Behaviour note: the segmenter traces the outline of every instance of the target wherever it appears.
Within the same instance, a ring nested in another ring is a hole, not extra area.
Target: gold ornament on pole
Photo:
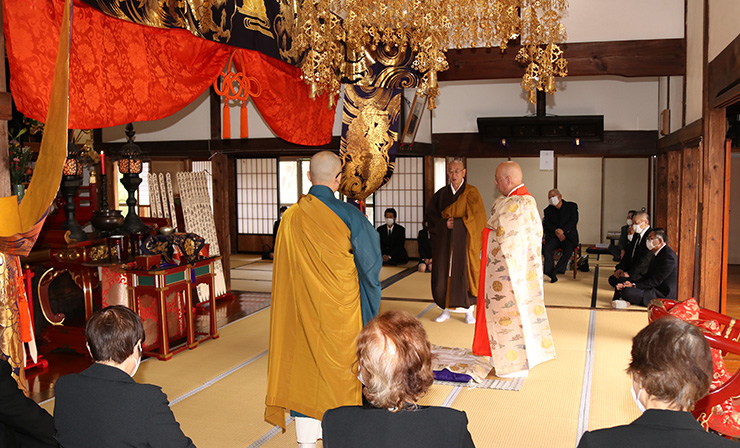
[[[529,94],[529,102],[536,103],[535,90],[555,92],[555,76],[567,77],[567,62],[557,44],[566,40],[566,31],[560,19],[567,8],[567,0],[305,0],[298,11],[296,21],[297,32],[293,44],[293,52],[305,55],[300,65],[305,82],[311,85],[312,97],[327,92],[331,93],[330,107],[339,90],[349,54],[351,60],[366,47],[373,51],[382,46],[386,52],[409,46],[415,55],[412,67],[423,75],[418,87],[420,93],[429,97],[428,108],[432,110],[439,92],[437,73],[447,70],[448,64],[445,54],[448,48],[485,47],[499,46],[504,52],[509,41],[520,36],[522,47],[515,59],[526,66],[521,85]]]

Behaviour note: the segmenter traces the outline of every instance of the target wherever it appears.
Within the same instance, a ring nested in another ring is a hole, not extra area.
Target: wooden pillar
[[[681,198],[681,157],[682,155],[680,151],[672,151],[667,154],[668,158],[667,183],[667,193],[666,200],[667,208],[665,228],[668,234],[669,241],[678,241],[679,233],[679,225]]]
[[[227,177],[228,188],[230,203],[230,210],[234,211],[230,216],[229,225],[230,229],[231,247],[233,248],[233,252],[238,252],[237,214],[235,211],[237,210],[236,183],[236,166],[235,159],[229,159],[227,165],[228,171],[224,173]]]
[[[231,250],[230,221],[235,218],[231,212],[229,191],[228,186],[228,158],[224,153],[219,153],[212,157],[213,185],[214,220],[215,220],[218,241],[221,254],[227,290],[231,290],[230,275],[230,256]]]
[[[654,213],[653,226],[665,228],[667,220],[667,205],[668,183],[668,153],[661,153],[657,159],[657,171],[655,181],[655,194],[654,205],[655,209]]]
[[[424,156],[424,204],[426,210],[426,206],[431,199],[434,193],[434,156]]]
[[[700,306],[717,311],[721,310],[721,295],[724,288],[722,284],[723,273],[727,266],[723,264],[723,250],[726,231],[724,227],[725,201],[725,187],[726,155],[725,138],[726,124],[724,108],[709,108],[705,117],[702,174],[703,179],[701,196],[702,204],[702,224],[699,239],[701,246],[699,273],[699,302]]]
[[[692,296],[694,287],[695,258],[697,239],[697,217],[699,201],[699,193],[701,154],[699,147],[683,148],[682,160],[681,187],[680,228],[678,240],[669,240],[669,245],[679,254],[678,275],[678,299],[684,299]]]

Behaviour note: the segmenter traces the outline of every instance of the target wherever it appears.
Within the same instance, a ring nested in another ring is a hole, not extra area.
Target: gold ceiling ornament
[[[560,21],[563,13],[567,7],[567,0],[533,0],[527,7],[523,7],[521,11],[520,33],[522,45],[516,57],[517,61],[527,65],[521,84],[522,88],[528,92],[528,99],[532,104],[536,104],[536,90],[542,90],[551,94],[556,91],[555,76],[567,77],[567,62],[563,56],[563,51],[556,43],[565,41],[567,37],[565,27]]]
[[[500,47],[503,52],[510,40],[521,36],[522,47],[516,60],[527,65],[522,81],[522,88],[530,92],[529,98],[534,104],[538,88],[552,94],[555,90],[555,76],[567,76],[567,64],[557,43],[566,40],[565,28],[560,21],[567,6],[567,0],[304,0],[295,20],[298,27],[294,42],[295,51],[306,54],[301,65],[304,80],[311,85],[312,95],[325,92],[338,93],[342,75],[346,73],[346,55],[362,54],[364,48],[374,51],[380,48],[388,52],[409,46],[414,54],[413,68],[423,74],[417,89],[429,98],[428,107],[431,111],[436,107],[434,99],[439,93],[437,74],[448,69],[446,54],[448,48]]]

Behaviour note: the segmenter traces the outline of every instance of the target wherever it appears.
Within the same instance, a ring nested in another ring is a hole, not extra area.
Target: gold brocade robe
[[[542,225],[535,199],[527,194],[498,198],[494,204],[487,226],[489,230],[484,240],[485,256],[484,270],[481,274],[485,298],[479,297],[479,316],[486,316],[476,324],[486,326],[490,354],[480,349],[482,329],[476,328],[475,354],[492,356],[492,363],[498,375],[531,369],[538,364],[555,358],[555,351],[544,303],[543,272],[541,255],[542,239]],[[483,303],[485,310],[480,309]]]
[[[361,404],[361,385],[352,366],[356,358],[356,338],[362,327],[362,318],[358,275],[352,252],[349,228],[331,209],[314,196],[305,195],[283,215],[276,242],[274,259],[267,389],[265,419],[272,424],[285,428],[285,410],[292,410],[320,420],[326,410],[340,406]]]

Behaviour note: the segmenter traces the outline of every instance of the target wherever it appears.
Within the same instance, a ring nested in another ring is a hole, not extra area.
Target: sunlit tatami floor
[[[632,338],[648,322],[644,309],[617,311],[609,308],[611,294],[607,288],[597,288],[597,309],[590,309],[594,276],[593,262],[591,272],[562,276],[557,284],[546,283],[546,302],[558,358],[534,368],[519,391],[485,389],[435,384],[421,403],[464,410],[468,415],[470,431],[477,447],[575,447],[582,431],[628,423],[639,415],[629,392],[630,382],[625,372]],[[221,327],[219,339],[202,343],[196,350],[181,352],[168,361],[146,360],[134,378],[139,382],[160,385],[171,401],[172,408],[185,433],[200,447],[296,447],[293,423],[284,434],[263,420],[268,340],[269,309],[264,309]],[[404,267],[384,267],[381,276],[384,286],[381,310],[403,309],[417,316],[423,323],[433,344],[469,348],[473,338],[473,326],[465,324],[462,314],[453,314],[453,318],[442,324],[433,321],[439,311],[431,302],[430,275],[408,270]],[[272,263],[251,257],[232,257],[232,289],[270,292]],[[603,266],[597,284],[602,285],[611,269]],[[54,403],[52,397],[41,404],[52,412]]]

